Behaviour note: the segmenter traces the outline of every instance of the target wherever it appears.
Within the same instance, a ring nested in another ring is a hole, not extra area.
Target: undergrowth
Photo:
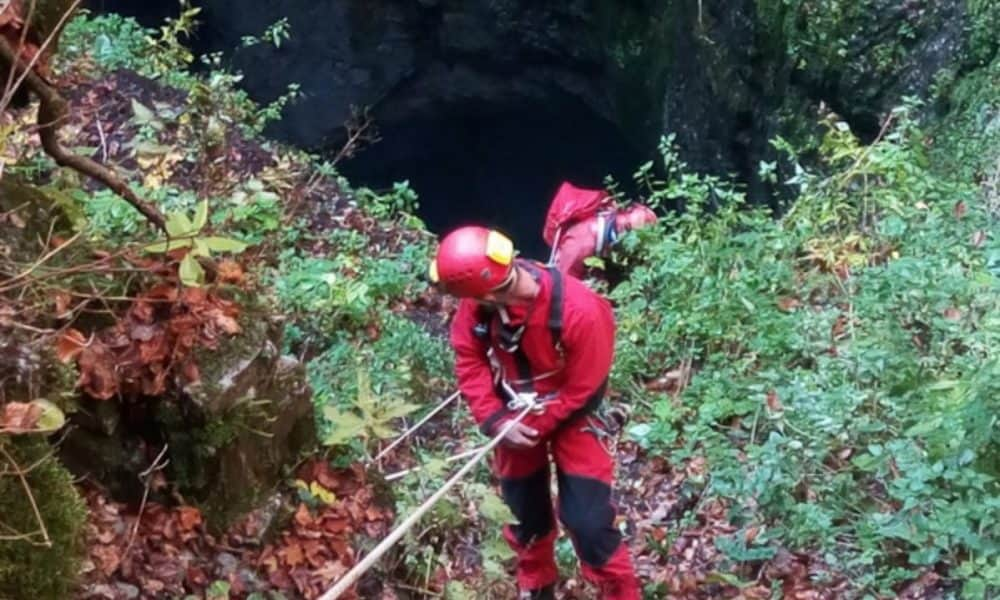
[[[631,238],[620,259],[632,263],[630,278],[610,293],[618,306],[619,334],[613,383],[642,409],[631,437],[677,463],[701,456],[709,465],[702,498],[724,500],[737,533],[715,542],[735,568],[757,565],[784,550],[815,553],[823,562],[813,575],[819,581],[847,575],[858,595],[893,595],[898,585],[932,569],[949,575],[956,595],[975,599],[1000,593],[1000,486],[997,479],[1000,454],[1000,241],[996,236],[997,208],[971,179],[935,170],[928,159],[927,138],[912,118],[912,107],[902,107],[888,135],[870,147],[859,144],[845,124],[831,115],[817,166],[796,165],[798,197],[790,211],[779,219],[743,204],[742,196],[722,181],[689,175],[651,184],[650,198],[683,198],[687,210],[668,217],[663,227]],[[689,364],[695,373],[678,394],[650,391],[645,383]],[[665,163],[677,165],[676,152],[666,139],[661,149]],[[777,144],[795,161],[794,148],[778,139]],[[710,197],[718,207],[711,215],[704,212]]]

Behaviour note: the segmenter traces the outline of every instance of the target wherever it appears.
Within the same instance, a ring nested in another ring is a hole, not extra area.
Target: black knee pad
[[[500,484],[503,499],[519,522],[513,529],[520,545],[527,545],[534,539],[543,537],[553,530],[554,517],[550,491],[550,471],[546,468],[527,477],[514,479],[502,478]]]
[[[611,488],[609,484],[595,479],[570,475],[560,472],[558,476],[559,482],[559,491],[560,519],[573,538],[574,545],[581,560],[589,566],[598,567],[603,566],[611,557],[621,543],[621,535],[614,526],[615,511],[611,503]]]

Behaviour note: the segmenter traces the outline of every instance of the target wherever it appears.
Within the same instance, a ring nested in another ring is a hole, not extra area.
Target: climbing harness
[[[611,433],[610,429],[606,421],[596,414],[591,414],[586,416],[585,420],[586,424],[580,428],[581,432],[592,434],[609,456],[615,456],[617,448],[617,436]]]
[[[537,413],[543,413],[545,408],[544,402],[553,398],[556,394],[551,394],[547,395],[540,400],[537,392],[532,391],[522,392],[517,392],[506,380],[501,379],[500,384],[502,388],[507,394],[509,399],[506,405],[508,410],[514,412],[527,408],[532,412]]]

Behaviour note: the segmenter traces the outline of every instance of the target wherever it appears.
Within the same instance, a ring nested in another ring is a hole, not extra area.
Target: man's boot
[[[554,585],[550,585],[543,588],[534,590],[522,590],[519,595],[519,600],[555,600]]]

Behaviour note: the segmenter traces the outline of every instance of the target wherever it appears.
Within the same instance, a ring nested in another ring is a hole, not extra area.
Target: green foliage
[[[218,226],[224,226],[232,235],[249,244],[258,244],[263,242],[281,227],[282,209],[280,195],[268,190],[258,179],[251,179],[240,186],[227,200],[224,206],[212,216],[212,222]]]
[[[1000,5],[991,0],[967,0],[968,24],[969,33],[967,47],[969,63],[975,66],[983,66],[995,60],[1000,49],[1000,38],[997,34],[1000,29]]]
[[[92,60],[98,69],[107,72],[123,68],[129,69],[150,78],[162,78],[174,86],[189,81],[191,77],[186,70],[195,57],[184,43],[197,26],[196,18],[201,9],[182,1],[180,14],[175,18],[168,19],[158,30],[143,28],[134,19],[115,14],[92,16],[85,10],[81,10],[67,25],[60,39],[59,63],[65,66],[83,60]]]
[[[125,68],[136,70],[141,69],[146,62],[142,57],[149,47],[149,38],[153,35],[153,31],[142,27],[133,19],[112,13],[93,16],[86,10],[80,10],[76,16],[68,22],[60,38],[60,51],[58,55],[60,63],[64,64],[86,57],[94,61],[99,68],[106,71],[112,71]]]
[[[204,147],[221,141],[224,125],[233,124],[251,135],[258,135],[268,123],[280,118],[283,109],[301,96],[299,84],[290,84],[286,92],[265,106],[257,105],[238,85],[243,76],[223,62],[222,53],[211,53],[200,57],[208,72],[203,76],[188,71],[195,58],[185,43],[197,26],[197,16],[201,9],[183,2],[180,15],[165,22],[158,30],[142,28],[132,19],[113,14],[94,16],[84,11],[69,22],[61,39],[60,64],[65,66],[92,61],[98,70],[105,72],[125,68],[186,91],[187,114],[178,119],[194,139],[199,139]],[[266,40],[277,45],[290,36],[287,21],[283,20],[269,27],[262,38],[246,38],[256,43]]]
[[[989,172],[996,170],[997,160],[996,148],[1000,148],[1000,56],[996,56],[989,64],[966,75],[943,91],[942,103],[949,109],[944,118],[934,124],[932,132],[933,144],[931,154],[931,165],[940,172],[957,174],[966,180],[987,177]]]
[[[208,200],[204,200],[198,204],[192,218],[182,211],[175,211],[167,214],[166,225],[167,239],[145,246],[144,251],[152,253],[166,253],[170,251],[184,248],[188,249],[180,263],[179,274],[182,283],[187,286],[201,286],[204,282],[204,271],[197,259],[199,257],[210,258],[213,252],[242,252],[246,247],[245,243],[230,238],[218,236],[203,236],[199,234],[208,222]]]
[[[333,445],[349,443],[361,452],[359,433],[364,432],[367,437],[385,437],[390,434],[388,426],[392,420],[416,410],[415,401],[426,407],[433,407],[433,399],[426,396],[440,386],[441,380],[450,370],[451,352],[443,341],[433,337],[415,323],[403,317],[386,315],[381,336],[376,341],[355,340],[343,334],[324,352],[309,363],[308,370],[314,393],[314,401],[324,416],[320,432]]]
[[[391,192],[382,194],[367,188],[360,188],[355,191],[359,204],[368,212],[378,219],[391,219],[404,213],[413,214],[419,206],[417,194],[409,185],[408,181],[394,183]]]
[[[269,43],[276,48],[280,48],[282,43],[290,39],[290,24],[287,17],[279,20],[267,27],[261,36],[246,35],[241,38],[241,47],[249,47],[263,43]]]
[[[968,598],[1000,593],[1000,542],[995,535],[1000,521],[1000,432],[996,418],[1000,405],[1000,251],[995,234],[995,209],[972,180],[939,174],[930,162],[927,140],[905,106],[894,113],[895,126],[877,145],[862,147],[843,123],[828,120],[817,166],[798,164],[794,147],[778,139],[797,171],[789,183],[800,191],[793,208],[780,220],[744,206],[740,195],[712,178],[682,173],[668,139],[662,149],[671,179],[650,183],[650,196],[681,198],[688,211],[667,217],[662,229],[644,230],[618,250],[634,265],[629,278],[611,293],[618,306],[619,334],[613,383],[647,407],[629,431],[634,438],[678,461],[702,456],[709,466],[703,493],[729,502],[732,525],[761,528],[750,546],[739,532],[716,543],[733,563],[764,561],[780,548],[818,552],[832,572],[846,573],[859,591],[891,596],[895,584],[915,577],[928,566],[951,565]],[[695,376],[679,394],[649,391],[643,383],[687,364],[693,365]]]
[[[293,249],[282,254],[280,266],[273,274],[276,294],[284,307],[296,315],[299,326],[312,344],[346,327],[362,329],[369,324],[378,325],[381,307],[390,306],[401,299],[414,297],[425,289],[422,266],[427,264],[429,249],[426,245],[409,245],[397,253],[371,254],[372,240],[356,230],[345,229],[332,231],[324,242],[328,245],[330,258],[307,256]]]
[[[377,396],[373,393],[368,373],[362,368],[357,369],[356,397],[350,402],[356,410],[344,411],[332,405],[327,405],[323,413],[329,421],[334,424],[334,429],[324,440],[325,444],[331,446],[345,445],[360,438],[362,443],[366,443],[373,439],[389,439],[395,434],[392,425],[395,420],[404,417],[418,409],[419,406],[405,402],[398,398],[381,395]]]
[[[52,450],[43,440],[31,439],[27,436],[0,436],[0,444],[24,470],[35,465],[25,477],[51,541],[50,547],[42,546],[39,534],[26,539],[0,541],[0,597],[20,598],[29,589],[33,598],[59,600],[70,597],[85,552],[83,537],[87,509],[74,486],[70,473],[52,457],[46,457]],[[3,535],[37,532],[38,522],[19,478],[9,471],[13,466],[0,458],[0,521],[3,525]]]

